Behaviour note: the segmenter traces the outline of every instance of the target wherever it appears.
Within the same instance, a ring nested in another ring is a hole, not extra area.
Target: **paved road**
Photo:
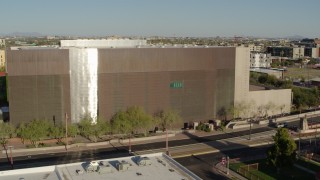
[[[243,158],[252,156],[252,154],[261,156],[261,153],[263,156],[267,150],[268,146],[263,146],[259,147],[252,147],[234,150],[231,150],[223,152],[200,155],[174,159],[178,162],[193,172],[201,178],[206,180],[207,179],[222,179],[220,180],[228,179],[223,175],[222,175],[218,172],[214,166],[219,162],[221,161],[221,158],[227,155],[232,159],[232,158],[241,157]]]
[[[14,169],[28,168],[33,167],[37,167],[49,165],[54,165],[68,163],[90,160],[91,159],[103,159],[115,157],[125,156],[129,156],[126,145],[121,147],[113,148],[107,148],[97,149],[85,151],[62,153],[42,154],[38,155],[26,156],[14,157]],[[188,139],[169,141],[169,146],[172,147],[197,143],[200,143],[213,141],[240,136],[248,135],[250,131],[246,130],[236,132],[228,133],[203,137],[198,137],[191,134],[186,134],[191,138]],[[146,150],[164,148],[165,146],[165,142],[154,142],[156,143],[141,144],[132,146],[132,151],[144,151]],[[0,170],[6,170],[11,169],[6,158],[2,157],[0,160]],[[261,127],[263,128],[252,129],[252,133],[258,133],[270,130],[272,128],[266,127]]]
[[[205,180],[208,179],[223,180],[228,179],[223,175],[219,172],[217,170],[214,166],[215,165],[221,161],[222,157],[227,156],[229,156],[231,160],[232,159],[237,158],[241,160],[260,159],[266,157],[266,152],[270,146],[265,145],[265,146],[254,147],[250,147],[239,149],[233,150],[229,150],[222,152],[205,154],[203,155],[199,155],[180,158],[175,158],[175,160],[193,172],[201,178]],[[301,150],[306,150],[310,149],[310,147],[309,140],[301,140]]]
[[[313,117],[311,118],[312,117],[308,118],[308,123],[311,124],[319,124],[320,122],[320,117]],[[296,121],[288,122],[288,126],[290,127],[294,126],[301,129],[300,125],[300,121],[298,120]]]
[[[63,153],[45,154],[40,155],[24,156],[14,158],[14,168],[16,169],[42,166],[51,165],[61,164],[74,162],[85,161],[93,159],[105,159],[109,158],[118,157],[128,156],[127,149],[126,145],[121,147],[113,148],[106,148],[83,151]],[[216,135],[209,136],[205,137],[198,137],[191,134],[186,134],[190,139],[177,140],[169,141],[169,146],[174,147],[193,144],[198,143],[210,142],[219,140],[241,136],[248,136],[249,132],[246,128],[246,130],[235,132]],[[155,142],[153,143],[134,145],[132,147],[132,151],[144,151],[146,150],[164,148],[165,146],[165,142]],[[0,170],[7,170],[12,168],[8,165],[8,160],[3,157],[0,161]],[[274,128],[268,127],[262,127],[260,128],[252,129],[252,134],[259,133],[272,130]]]

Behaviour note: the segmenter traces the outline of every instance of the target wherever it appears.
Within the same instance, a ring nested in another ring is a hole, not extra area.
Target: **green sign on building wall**
[[[173,89],[179,88],[183,88],[183,82],[177,81],[172,82],[170,84],[170,88],[175,88]]]

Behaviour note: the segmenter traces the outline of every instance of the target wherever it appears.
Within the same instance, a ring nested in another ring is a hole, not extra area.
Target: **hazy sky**
[[[130,35],[145,36],[204,36],[248,36],[281,37],[299,35],[312,38],[316,37],[320,37],[320,0],[0,0],[0,34],[16,32],[37,32],[50,35],[119,35],[126,36]]]

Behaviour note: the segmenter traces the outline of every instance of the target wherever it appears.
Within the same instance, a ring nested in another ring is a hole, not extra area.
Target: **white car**
[[[287,123],[285,122],[283,123],[278,123],[274,126],[277,128],[282,128],[287,127]]]

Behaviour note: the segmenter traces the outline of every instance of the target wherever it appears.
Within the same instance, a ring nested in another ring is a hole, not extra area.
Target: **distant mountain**
[[[301,40],[306,38],[308,38],[303,36],[297,35],[294,35],[292,36],[283,37],[286,39],[295,40]]]

